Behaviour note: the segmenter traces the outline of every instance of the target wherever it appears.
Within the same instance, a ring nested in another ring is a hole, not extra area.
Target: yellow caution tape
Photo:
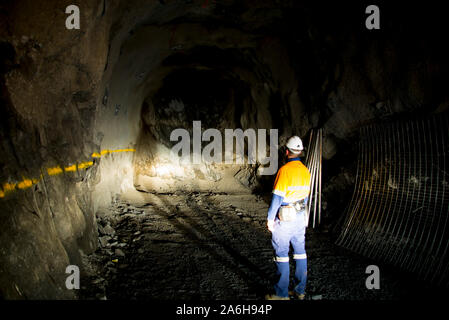
[[[64,171],[69,172],[73,172],[77,170],[77,167],[75,163],[74,165],[70,166],[64,168]]]
[[[93,162],[91,161],[87,162],[84,162],[79,164],[78,167],[79,169],[83,169],[93,165]]]
[[[30,187],[39,182],[43,177],[42,173],[38,179],[34,178],[33,179],[25,178],[21,181],[16,183],[5,183],[2,185],[2,189],[0,189],[0,198],[4,198],[7,193],[13,191],[17,188],[22,190]],[[80,169],[84,169],[89,167],[93,165],[93,161],[89,161],[83,162],[77,165],[75,164],[62,168],[58,166],[47,168],[47,172],[49,176],[52,176],[60,174],[64,172],[75,172]],[[104,155],[111,153],[128,152],[135,152],[137,149],[128,148],[124,149],[111,150],[107,149],[103,150],[99,153],[95,152],[91,154],[92,158],[99,158]]]
[[[18,186],[19,189],[23,189],[31,187],[33,185],[33,181],[29,179],[24,179],[23,181],[19,182],[17,186]]]
[[[16,185],[17,184],[6,183],[4,184],[3,185],[3,191],[5,192],[9,191],[13,191],[15,189]]]
[[[47,172],[50,176],[59,174],[63,172],[61,167],[57,166],[59,167],[47,168]]]

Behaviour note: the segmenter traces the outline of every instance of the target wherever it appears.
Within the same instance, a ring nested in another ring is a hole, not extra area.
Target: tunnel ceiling
[[[271,178],[258,176],[257,166],[176,166],[176,174],[167,177],[165,170],[172,167],[169,152],[171,130],[180,126],[191,130],[193,120],[201,120],[204,128],[279,129],[279,144],[294,133],[305,139],[312,129],[322,128],[324,132],[323,151],[325,176],[323,196],[328,217],[338,218],[352,189],[356,173],[356,144],[358,129],[367,124],[376,124],[404,117],[414,118],[447,112],[449,107],[447,83],[449,53],[443,40],[447,37],[444,10],[413,5],[395,6],[382,2],[382,29],[372,33],[364,25],[366,3],[361,2],[329,3],[311,1],[227,0],[205,1],[188,0],[78,1],[81,14],[81,30],[67,30],[65,26],[67,1],[6,1],[0,3],[0,77],[1,95],[0,166],[1,200],[0,243],[4,244],[0,253],[0,297],[74,297],[55,284],[48,274],[49,270],[62,270],[70,263],[81,263],[81,253],[92,252],[97,246],[95,214],[115,200],[121,192],[131,189],[166,192],[186,188],[186,176],[192,190],[218,185],[222,192],[242,192],[251,188],[271,189]],[[29,255],[41,263],[18,266]],[[28,240],[22,242],[16,234],[24,234]],[[62,271],[55,278],[65,279]],[[155,190],[165,184],[166,190]],[[165,183],[170,177],[174,184]]]
[[[277,100],[284,116],[295,117],[293,123],[299,123],[303,134],[311,127],[319,125],[327,127],[326,151],[332,156],[335,141],[331,138],[344,139],[362,122],[424,108],[430,110],[445,108],[438,78],[443,74],[443,70],[432,69],[432,64],[441,62],[442,54],[438,42],[431,41],[436,34],[428,34],[427,30],[433,30],[431,26],[424,30],[412,25],[413,42],[409,36],[402,37],[403,29],[388,25],[392,32],[386,31],[367,40],[363,35],[363,27],[356,18],[343,20],[359,9],[361,5],[344,10],[337,5],[326,4],[326,10],[319,10],[321,6],[295,2],[272,3],[268,2],[214,2],[204,8],[193,2],[174,2],[154,4],[146,10],[137,5],[120,4],[116,10],[124,14],[114,22],[110,31],[110,42],[107,68],[103,77],[105,86],[112,90],[116,69],[119,77],[127,78],[127,89],[141,97],[138,102],[129,104],[140,109],[141,101],[153,95],[161,86],[162,80],[179,67],[208,68],[217,72],[224,69],[235,78],[248,82],[253,87],[268,87],[270,99]],[[411,70],[407,65],[420,71],[411,73],[406,78],[398,76],[404,70]],[[396,20],[398,25],[408,22],[406,13]],[[427,64],[422,62],[422,57],[431,56],[433,61]],[[274,120],[276,127],[285,128],[288,124]],[[289,108],[293,103],[297,110],[293,116]],[[120,85],[125,92],[124,81],[120,79]],[[266,102],[254,101],[258,106]],[[285,135],[293,128],[286,128]],[[427,101],[433,100],[430,106]]]

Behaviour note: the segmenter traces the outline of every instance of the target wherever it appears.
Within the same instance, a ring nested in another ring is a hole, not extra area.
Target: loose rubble
[[[185,195],[175,194],[145,194],[145,202],[131,203],[124,200],[117,202],[109,208],[109,213],[98,215],[99,249],[85,260],[90,270],[85,276],[87,280],[80,293],[80,299],[105,299],[214,300],[258,300],[271,290],[275,275],[271,237],[265,226],[268,205],[262,198],[251,195],[232,195],[208,193],[190,193]],[[384,300],[405,298],[412,291],[393,271],[383,268],[381,290],[368,290],[365,286],[365,267],[374,263],[334,245],[328,232],[319,232],[308,228],[306,236],[306,248],[308,257],[309,277],[306,300]]]

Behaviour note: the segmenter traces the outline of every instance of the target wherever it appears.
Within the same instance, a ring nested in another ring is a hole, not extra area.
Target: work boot
[[[289,296],[294,296],[299,300],[304,300],[305,298],[305,294],[299,294],[298,292],[294,291],[289,291]]]
[[[300,300],[304,300],[305,298],[305,294],[300,294],[295,292],[295,294],[299,301]]]
[[[269,294],[265,295],[265,300],[290,300],[290,298],[288,297],[281,297],[274,294]]]

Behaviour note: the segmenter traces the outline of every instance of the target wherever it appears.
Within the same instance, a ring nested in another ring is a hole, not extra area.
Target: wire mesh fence
[[[358,165],[354,191],[337,244],[373,259],[380,260],[417,274],[425,280],[444,286],[449,286],[449,174],[448,170],[449,130],[448,112],[422,120],[406,121],[367,126],[360,130]]]

